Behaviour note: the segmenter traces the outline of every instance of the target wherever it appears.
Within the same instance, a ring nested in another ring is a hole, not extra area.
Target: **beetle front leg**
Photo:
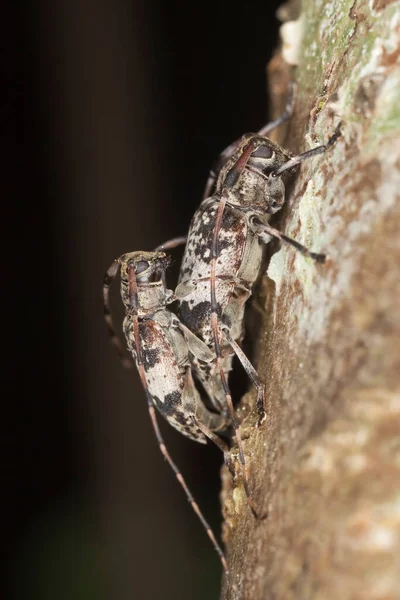
[[[215,312],[212,313],[212,326],[214,337],[216,357],[217,357],[217,366],[225,395],[225,402],[228,407],[232,423],[235,433],[239,451],[239,461],[242,474],[244,490],[246,495],[248,505],[254,517],[258,520],[262,520],[266,518],[266,514],[260,514],[255,508],[253,496],[250,489],[249,480],[242,439],[240,432],[239,427],[232,401],[232,398],[228,383],[227,378],[222,365],[222,360],[218,332],[217,316]]]
[[[271,239],[271,237],[275,238],[293,247],[303,255],[313,259],[318,263],[324,263],[327,255],[313,252],[295,240],[282,233],[268,224],[255,223],[253,219],[252,227],[259,237],[264,243],[268,243]]]

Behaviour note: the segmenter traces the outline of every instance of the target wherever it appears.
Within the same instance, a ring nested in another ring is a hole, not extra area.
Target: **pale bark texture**
[[[250,390],[238,410],[250,480],[257,507],[268,514],[264,521],[256,522],[248,509],[239,472],[234,483],[224,468],[223,483],[224,538],[232,574],[232,584],[223,586],[221,599],[266,600],[400,600],[400,91],[400,7],[389,0],[304,0],[300,18],[284,32],[285,57],[298,65],[289,67],[278,53],[269,68],[271,91],[280,104],[289,77],[297,83],[295,111],[281,144],[298,153],[324,142],[342,120],[342,136],[330,151],[301,165],[285,206],[274,225],[311,249],[328,254],[326,265],[318,265],[287,247],[271,247],[271,259],[256,299],[264,307],[264,324],[256,358],[257,369],[266,383],[268,419],[260,429],[256,429],[255,392]],[[290,5],[284,9],[290,20],[297,20],[294,7]]]

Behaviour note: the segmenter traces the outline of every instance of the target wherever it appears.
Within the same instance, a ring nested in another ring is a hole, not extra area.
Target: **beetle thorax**
[[[259,208],[263,213],[272,214],[278,211],[282,206],[284,202],[285,192],[285,187],[281,177],[265,176],[261,173],[256,172],[246,168],[233,188],[224,190],[229,202],[240,206],[244,208],[249,207]]]
[[[171,291],[166,289],[162,281],[154,283],[139,284],[137,288],[137,302],[138,306],[132,306],[132,300],[129,295],[128,285],[127,282],[121,281],[121,297],[126,309],[131,310],[133,309],[137,312],[138,316],[143,316],[165,307],[168,299],[171,294]]]

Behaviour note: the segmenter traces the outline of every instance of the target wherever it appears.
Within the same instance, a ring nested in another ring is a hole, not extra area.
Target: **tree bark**
[[[223,586],[221,599],[393,600],[400,597],[400,198],[400,64],[400,15],[398,3],[388,0],[304,0],[299,20],[292,4],[284,8],[292,22],[283,28],[283,56],[297,66],[289,66],[278,52],[269,67],[270,84],[277,111],[289,78],[297,82],[295,110],[282,145],[298,153],[325,142],[341,120],[342,136],[327,153],[303,163],[275,226],[308,247],[329,256],[325,265],[318,265],[287,247],[271,247],[271,258],[257,298],[265,307],[263,334],[259,341],[257,367],[266,384],[268,417],[261,429],[256,428],[255,392],[251,389],[238,408],[250,480],[258,509],[267,512],[267,519],[256,523],[247,506],[238,466],[236,482],[223,469],[224,538],[233,581]]]

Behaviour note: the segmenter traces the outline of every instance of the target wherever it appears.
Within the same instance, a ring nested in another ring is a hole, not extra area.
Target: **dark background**
[[[279,2],[255,2],[240,5],[226,1],[195,3],[73,0],[65,2],[32,3],[3,17],[0,55],[4,92],[1,96],[2,215],[4,282],[3,390],[1,474],[2,506],[1,563],[5,569],[0,595],[9,598],[97,598],[218,598],[220,563],[173,476],[159,454],[136,372],[124,372],[109,344],[102,316],[101,282],[106,268],[121,252],[151,248],[169,237],[184,234],[202,193],[208,171],[219,151],[244,132],[257,130],[268,119],[265,68],[277,41],[278,25],[274,15]],[[217,449],[199,446],[163,426],[168,444],[198,501],[218,534],[220,529],[219,472],[221,458]],[[112,305],[119,307],[116,288]]]

